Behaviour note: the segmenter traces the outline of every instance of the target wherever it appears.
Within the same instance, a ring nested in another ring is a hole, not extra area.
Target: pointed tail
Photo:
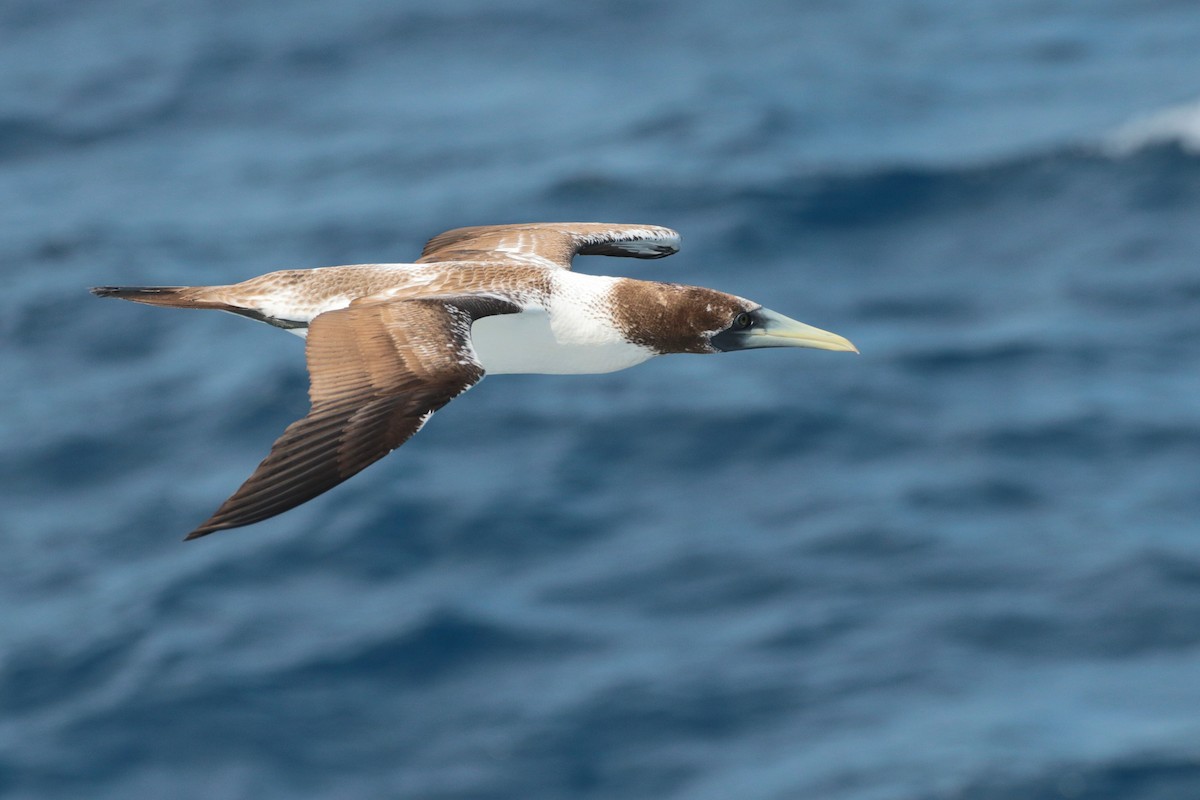
[[[227,304],[214,298],[212,290],[218,287],[161,287],[103,286],[90,288],[90,293],[100,297],[114,297],[140,303],[162,306],[188,308],[212,308],[225,309]]]

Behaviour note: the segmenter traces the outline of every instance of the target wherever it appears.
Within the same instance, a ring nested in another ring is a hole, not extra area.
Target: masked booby
[[[583,374],[620,370],[668,353],[713,353],[767,347],[799,347],[858,352],[846,338],[790,319],[747,299],[701,287],[584,274],[570,271],[574,255],[603,255],[655,259],[678,251],[680,235],[664,227],[589,223],[536,223],[460,228],[433,237],[415,263],[360,265],[277,271],[231,285],[162,287],[104,286],[91,289],[93,294],[160,306],[222,310],[261,321],[305,337],[312,410],[285,430],[252,475],[188,539],[254,523],[284,512],[334,487],[404,443],[439,409],[491,373]]]

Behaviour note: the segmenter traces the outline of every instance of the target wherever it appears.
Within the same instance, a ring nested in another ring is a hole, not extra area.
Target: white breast
[[[563,271],[555,276],[555,286],[545,303],[531,303],[523,313],[485,317],[473,323],[472,338],[475,351],[484,369],[491,374],[533,373],[544,374],[581,374],[610,372],[631,367],[656,355],[647,348],[630,343],[612,324],[604,306],[614,279]]]

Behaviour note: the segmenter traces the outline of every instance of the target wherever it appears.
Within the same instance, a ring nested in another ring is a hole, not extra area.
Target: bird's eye
[[[744,330],[750,328],[753,324],[753,318],[748,312],[740,312],[734,319],[733,324],[733,328],[739,330]]]

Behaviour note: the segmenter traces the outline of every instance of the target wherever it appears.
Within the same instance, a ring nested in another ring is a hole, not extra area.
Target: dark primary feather
[[[185,538],[193,539],[218,530],[242,526],[280,514],[332,488],[401,445],[420,429],[427,417],[480,380],[484,374],[470,343],[471,322],[485,316],[518,312],[520,307],[503,300],[478,295],[353,304],[348,308],[319,315],[310,324],[306,347],[312,407],[308,415],[289,426],[254,472],[214,515]]]

